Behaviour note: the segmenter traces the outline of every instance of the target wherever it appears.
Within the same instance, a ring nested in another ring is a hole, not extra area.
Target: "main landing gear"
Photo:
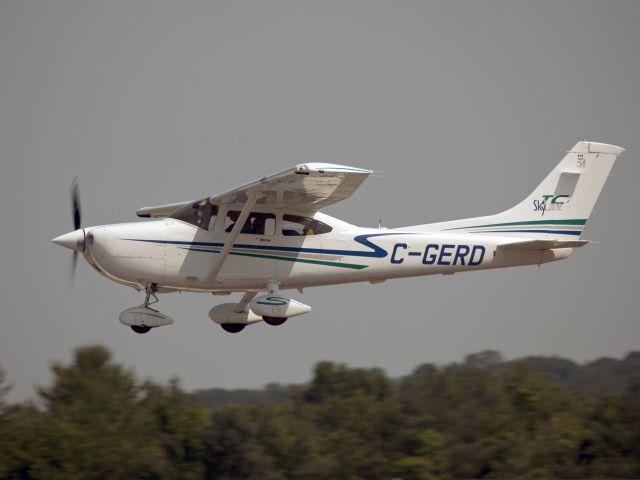
[[[220,304],[212,308],[209,313],[211,320],[220,325],[223,330],[230,333],[237,333],[243,330],[247,326],[262,321],[272,326],[282,325],[289,318],[309,312],[312,308],[288,297],[282,296],[279,292],[279,284],[275,282],[267,282],[267,293],[256,297],[257,292],[247,291],[237,304],[231,303]]]
[[[255,315],[249,310],[248,305],[255,296],[256,292],[246,292],[237,304],[224,304],[213,307],[209,313],[210,318],[216,323],[218,323],[223,330],[229,333],[239,333],[249,324],[257,322],[261,319]]]
[[[246,326],[248,324],[234,323],[224,323],[222,324],[221,325],[222,329],[230,333],[238,333],[243,330]]]
[[[266,297],[266,299],[260,302],[261,305],[266,306],[280,306],[285,305],[285,302],[289,299],[277,297],[273,297],[273,295],[278,295],[279,283],[275,282],[269,282],[267,285],[267,292],[272,297]],[[261,316],[265,323],[271,326],[279,326],[286,322],[288,317],[263,314]],[[265,311],[274,311],[273,309]]]
[[[269,325],[273,326],[277,326],[281,325],[286,322],[287,318],[288,317],[275,317],[264,315],[262,317],[265,322]]]

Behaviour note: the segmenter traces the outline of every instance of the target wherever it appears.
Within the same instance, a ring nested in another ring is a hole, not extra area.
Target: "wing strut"
[[[237,220],[217,258],[217,260],[214,264],[209,274],[209,280],[217,281],[219,273],[236,239],[240,233],[257,199],[257,195],[254,193],[247,193],[247,200]]]

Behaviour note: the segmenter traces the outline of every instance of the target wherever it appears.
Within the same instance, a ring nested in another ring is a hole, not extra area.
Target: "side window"
[[[174,218],[196,226],[205,230],[211,230],[214,226],[218,211],[217,206],[210,204],[207,198],[203,200],[182,208],[170,215],[170,218]]]
[[[271,213],[255,212],[251,212],[242,228],[241,233],[245,234],[264,235],[272,236],[275,232],[275,215]],[[227,212],[225,220],[225,232],[230,233],[232,230],[240,215],[240,211],[232,210]]]
[[[294,215],[283,215],[282,235],[287,236],[298,236],[317,235],[330,232],[333,229],[328,225],[312,218]]]

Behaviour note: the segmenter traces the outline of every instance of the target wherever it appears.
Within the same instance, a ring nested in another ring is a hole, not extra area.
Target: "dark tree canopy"
[[[425,363],[403,378],[391,381],[381,369],[351,368],[342,364],[319,362],[309,383],[297,386],[268,385],[263,390],[207,390],[191,394],[183,391],[176,379],[166,385],[139,381],[132,372],[113,362],[109,351],[99,345],[78,348],[70,365],[54,364],[52,384],[39,389],[37,403],[8,404],[4,400],[8,387],[0,369],[0,478],[40,479],[163,479],[353,479],[540,478],[630,478],[640,476],[640,383],[638,379],[639,353],[631,353],[624,360],[602,359],[582,365],[556,357],[534,357],[506,362],[498,352],[488,350],[467,356],[463,363],[441,367]]]

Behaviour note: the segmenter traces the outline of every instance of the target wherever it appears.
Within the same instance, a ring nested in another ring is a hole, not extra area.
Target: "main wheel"
[[[245,328],[246,324],[230,323],[225,323],[221,324],[221,326],[226,332],[233,333],[237,333],[241,331]]]
[[[150,331],[152,327],[151,327],[144,325],[132,325],[131,328],[133,331],[139,334],[144,334]]]
[[[287,317],[282,317],[262,316],[263,320],[268,324],[274,326],[282,325],[287,319]]]

